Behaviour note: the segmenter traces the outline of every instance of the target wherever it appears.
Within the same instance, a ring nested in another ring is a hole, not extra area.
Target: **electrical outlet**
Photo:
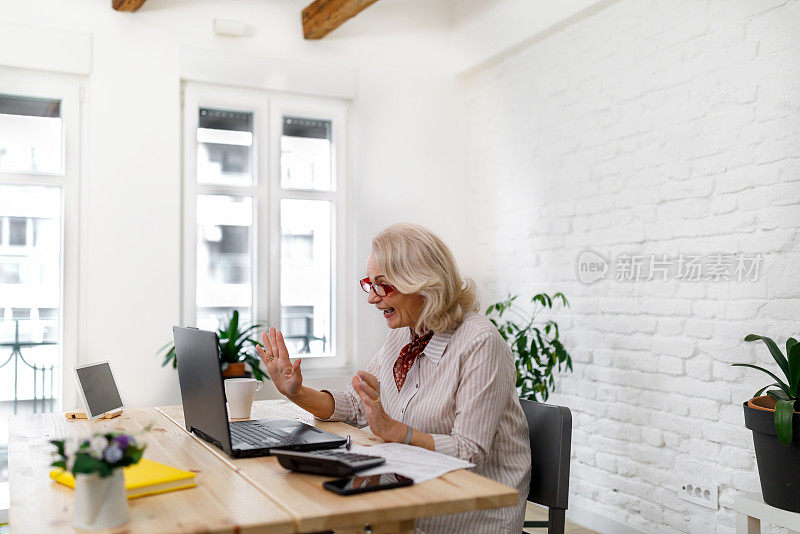
[[[718,509],[719,496],[718,485],[708,486],[692,483],[685,483],[679,491],[679,496],[683,499],[690,502],[714,509]]]

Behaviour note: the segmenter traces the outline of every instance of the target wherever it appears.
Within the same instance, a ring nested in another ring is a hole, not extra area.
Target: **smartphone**
[[[341,495],[346,495],[394,488],[412,485],[414,480],[396,473],[385,473],[375,475],[357,476],[339,479],[322,483],[323,487],[328,490]]]

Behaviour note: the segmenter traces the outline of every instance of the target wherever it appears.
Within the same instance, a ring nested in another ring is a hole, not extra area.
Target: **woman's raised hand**
[[[365,409],[367,419],[372,432],[387,441],[392,442],[400,442],[404,439],[407,429],[406,425],[393,419],[384,411],[380,398],[380,384],[377,378],[373,375],[364,371],[358,371],[351,381],[352,386],[361,399]]]
[[[300,368],[301,359],[299,359],[292,363],[281,332],[272,327],[268,331],[262,334],[264,348],[258,347],[256,349],[265,366],[270,378],[279,392],[288,397],[297,394],[302,385],[302,376]]]

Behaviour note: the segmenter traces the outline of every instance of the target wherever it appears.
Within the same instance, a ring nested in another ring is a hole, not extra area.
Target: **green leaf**
[[[753,395],[754,398],[759,396],[768,388],[773,386],[777,386],[780,387],[776,382],[775,384],[771,384],[766,386],[756,391]]]
[[[233,310],[232,316],[229,325],[229,336],[232,340],[234,338],[234,334],[238,334],[239,313],[238,310]]]
[[[772,397],[777,400],[790,400],[790,398],[785,391],[781,390],[772,390],[768,392],[768,395]]]
[[[104,462],[93,457],[86,453],[80,453],[76,455],[76,459],[73,468],[73,473],[84,473],[88,474],[101,472]]]
[[[130,447],[126,448],[126,455],[128,450],[129,449],[133,449],[129,457],[132,464],[138,463],[141,459],[144,453],[145,447],[139,448],[135,448]]]
[[[506,333],[505,332],[504,327],[503,329],[502,327],[498,329],[498,331],[503,339],[507,342],[508,341],[508,337]]]
[[[540,358],[540,351],[539,347],[535,338],[531,338],[530,349],[529,354],[531,358],[535,361],[538,366],[543,366]]]
[[[552,327],[553,331],[554,329],[554,334],[553,338],[554,342],[559,338],[559,329],[557,323],[551,320],[552,321],[548,321],[547,325]],[[549,333],[547,329],[545,330]]]
[[[516,349],[518,354],[522,356],[527,356],[526,352],[527,346],[527,336],[523,333],[516,338]]]
[[[56,447],[56,453],[61,456],[64,456],[64,440],[51,440],[50,443]]]
[[[566,368],[572,371],[572,360],[570,355],[559,341],[560,331],[557,322],[550,320],[537,323],[536,314],[546,308],[550,309],[559,301],[566,306],[570,306],[563,293],[555,292],[552,297],[546,293],[538,293],[531,298],[530,302],[534,303],[534,309],[529,314],[516,309],[512,310],[514,302],[519,296],[510,294],[503,300],[486,307],[486,314],[510,348],[513,354],[516,373],[516,387],[520,397],[543,401],[548,399],[550,393],[555,387],[557,378],[556,373]],[[509,319],[500,320],[507,311]],[[521,320],[516,322],[511,317]]]
[[[756,369],[761,371],[767,374],[776,380],[777,385],[789,395],[790,390],[787,384],[780,379],[773,373],[761,367],[754,365],[750,364],[746,364],[736,363],[731,366],[746,367]]]
[[[775,414],[775,425],[779,441],[785,446],[789,446],[792,441],[793,433],[792,422],[794,410],[794,400],[778,400],[776,405]]]
[[[789,368],[787,359],[781,352],[776,343],[770,338],[753,334],[749,334],[743,339],[746,341],[751,341],[762,340],[767,346],[774,359],[784,373],[787,378],[789,377]]]
[[[175,348],[173,345],[165,355],[161,365],[162,367],[166,366],[171,363],[174,369],[177,365],[177,360],[176,355]]]
[[[798,342],[795,338],[791,337],[789,337],[786,342],[786,350],[787,358],[791,350],[791,347],[797,344]]]
[[[239,338],[239,339],[235,345],[235,349],[237,353],[242,351],[247,343],[251,346],[263,346],[257,340],[251,337],[244,337],[244,336]]]
[[[247,336],[253,331],[263,326],[262,324],[253,324],[251,325],[240,332],[240,336]]]
[[[789,371],[788,375],[790,391],[790,395],[794,398],[800,397],[800,345],[795,343],[791,345],[788,351],[788,365]],[[787,340],[787,346],[789,346],[789,342]]]

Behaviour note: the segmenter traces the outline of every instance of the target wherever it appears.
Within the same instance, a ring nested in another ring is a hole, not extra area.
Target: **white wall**
[[[620,523],[647,532],[733,533],[733,493],[758,489],[751,434],[744,427],[741,403],[770,380],[756,371],[729,367],[733,361],[774,366],[765,347],[741,341],[750,332],[773,336],[781,343],[796,332],[800,298],[800,93],[799,1],[745,1],[678,2],[623,0],[475,73],[465,80],[469,175],[481,287],[488,296],[561,290],[571,299],[571,311],[559,315],[565,342],[575,361],[575,374],[563,376],[553,401],[571,407],[574,419],[570,508],[590,510],[617,521],[619,526],[590,525],[604,532],[620,532]],[[610,278],[588,286],[576,280],[576,259],[588,247],[612,259],[619,254],[760,253],[764,259],[757,282],[618,282]],[[721,509],[716,511],[679,500],[676,494],[684,481],[719,485]]]
[[[299,16],[306,0],[225,1],[179,0],[149,0],[139,12],[133,14],[113,12],[109,2],[92,0],[19,2],[0,0],[1,22],[91,33],[93,52],[86,107],[86,139],[81,214],[84,230],[81,248],[79,362],[110,358],[118,375],[123,396],[131,406],[179,402],[176,372],[161,368],[154,353],[171,335],[170,327],[179,321],[180,288],[181,148],[180,137],[180,46],[187,45],[235,54],[246,54],[358,69],[358,95],[352,103],[350,129],[356,249],[352,253],[352,287],[355,303],[354,317],[344,319],[357,326],[353,354],[360,367],[378,349],[385,335],[384,321],[368,307],[355,281],[361,277],[371,235],[388,224],[400,220],[417,220],[440,232],[460,255],[464,250],[460,232],[449,222],[460,219],[458,201],[441,202],[445,196],[455,194],[449,184],[462,177],[453,121],[447,118],[455,111],[446,99],[455,82],[440,69],[447,51],[446,29],[450,19],[446,4],[383,0],[321,41],[303,41]],[[217,37],[211,32],[213,17],[248,22],[250,37],[237,39]]]
[[[454,73],[469,72],[503,55],[510,53],[541,35],[556,31],[577,17],[583,16],[618,0],[451,0],[452,24],[450,29],[451,51],[449,59],[450,67]]]

